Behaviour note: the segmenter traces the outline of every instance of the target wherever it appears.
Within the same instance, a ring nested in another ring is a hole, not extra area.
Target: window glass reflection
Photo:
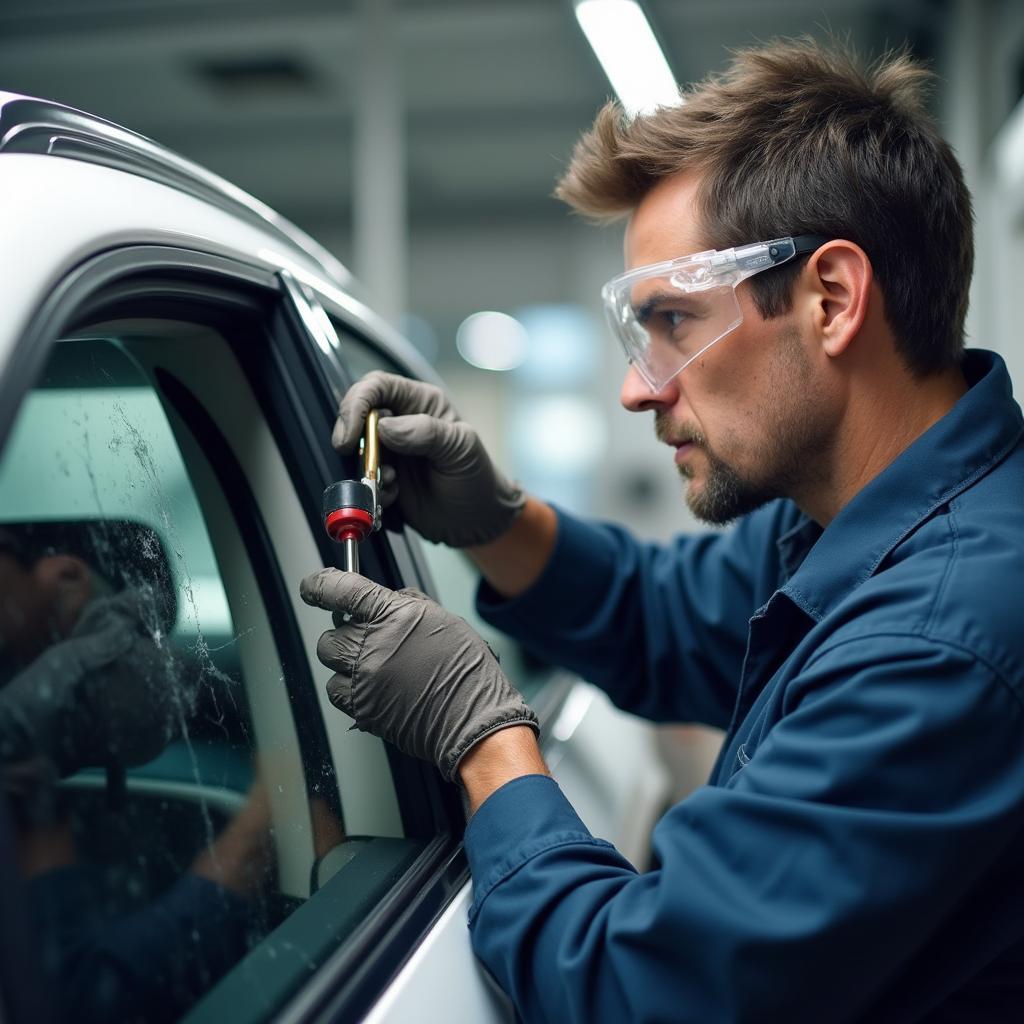
[[[338,804],[323,783],[324,764],[304,764],[289,704],[288,687],[254,570],[241,551],[210,539],[238,534],[227,521],[231,502],[208,482],[218,478],[205,466],[203,488],[194,485],[196,446],[191,439],[188,466],[166,409],[128,343],[113,337],[58,342],[41,384],[27,397],[0,459],[0,783],[14,822],[18,861],[41,945],[41,964],[61,1022],[176,1020],[232,970],[242,970],[255,952],[273,947],[280,927],[322,885],[346,885],[343,870],[327,883],[322,862],[336,862],[347,841]],[[334,927],[321,930],[318,949],[303,953],[274,988],[274,998],[291,991],[342,937]],[[269,995],[253,1004],[253,1017],[266,1015],[275,1005]]]

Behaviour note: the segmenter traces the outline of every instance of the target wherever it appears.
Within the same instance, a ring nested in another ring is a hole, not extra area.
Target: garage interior
[[[568,508],[630,523],[638,533],[657,539],[694,527],[670,460],[651,440],[649,420],[622,411],[616,399],[624,363],[602,323],[598,287],[621,269],[621,227],[599,228],[583,223],[550,195],[575,141],[613,91],[567,0],[230,0],[6,0],[0,8],[0,58],[4,88],[77,106],[155,139],[237,184],[327,245],[360,279],[371,305],[407,336],[437,370],[499,461],[534,490]],[[849,40],[866,56],[904,45],[939,74],[933,110],[962,162],[975,200],[977,264],[968,329],[970,342],[1000,351],[1024,388],[1024,346],[1015,309],[1024,268],[1024,6],[1011,0],[647,0],[642,4],[677,82],[688,83],[724,66],[732,49],[779,36],[831,34]],[[489,322],[491,342],[504,338],[505,354],[492,367],[472,363],[471,318],[480,313],[505,314]],[[715,739],[688,746],[666,745],[681,780],[699,779]]]

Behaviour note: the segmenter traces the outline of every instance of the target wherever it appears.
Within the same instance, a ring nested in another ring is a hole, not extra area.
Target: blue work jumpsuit
[[[728,534],[679,538],[668,547],[639,542],[620,529],[560,516],[557,547],[542,576],[524,596],[506,603],[483,584],[477,602],[484,617],[544,658],[573,670],[602,687],[619,707],[655,721],[704,722],[728,730],[712,780],[666,813],[653,832],[653,868],[640,874],[612,846],[589,833],[552,779],[534,774],[509,783],[490,796],[468,825],[465,842],[475,884],[470,924],[475,952],[509,994],[525,1022],[665,1022],[1024,1021],[1024,451],[1021,414],[1000,357],[971,350],[963,362],[970,389],[957,405],[860,492],[824,531],[784,500],[744,517]]]

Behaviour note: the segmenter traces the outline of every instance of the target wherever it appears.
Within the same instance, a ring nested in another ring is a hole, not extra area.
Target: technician
[[[668,811],[653,833],[653,868],[640,874],[612,846],[589,833],[547,772],[536,742],[536,721],[483,641],[462,621],[416,593],[394,593],[355,575],[325,569],[302,582],[306,601],[353,617],[323,636],[318,648],[333,701],[364,728],[433,763],[464,787],[473,813],[464,838],[476,889],[470,920],[474,948],[528,1022],[725,1021],[1018,1021],[1024,1018],[1024,465],[1021,413],[999,356],[962,347],[973,255],[971,204],[958,163],[924,110],[928,73],[903,55],[862,70],[848,54],[800,40],[740,52],[725,72],[688,91],[685,104],[629,120],[611,103],[580,142],[557,193],[577,210],[600,219],[626,216],[625,273],[604,287],[604,304],[630,362],[620,396],[628,410],[653,413],[656,432],[687,482],[688,506],[709,523],[737,522],[731,531],[648,545],[615,526],[582,522],[522,493],[493,466],[476,435],[436,388],[378,372],[345,396],[333,442],[351,451],[370,407],[391,409],[379,430],[397,475],[390,483],[407,522],[429,539],[466,549],[482,572],[481,614],[538,654],[599,684],[619,707],[656,721],[702,721],[727,731],[710,783]]]

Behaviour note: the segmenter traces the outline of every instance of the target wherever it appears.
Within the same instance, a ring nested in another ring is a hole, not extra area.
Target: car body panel
[[[19,254],[17,260],[6,260],[0,280],[0,306],[5,312],[0,324],[0,373],[37,305],[69,270],[99,252],[129,245],[167,245],[235,259],[275,272],[285,270],[307,286],[344,319],[387,345],[399,360],[421,375],[435,376],[427,363],[402,336],[338,281],[327,277],[317,262],[300,248],[286,248],[282,240],[214,206],[169,187],[132,174],[57,157],[32,154],[0,153],[0,195],[6,197],[2,239],[6,251]]]
[[[470,947],[467,918],[472,899],[472,886],[468,882],[456,896],[412,955],[384,994],[364,1019],[366,1024],[478,1024],[512,1022],[515,1018],[510,1002],[491,980],[473,955]]]
[[[39,98],[0,91],[0,151],[35,152],[92,162],[159,181],[225,209],[244,219],[255,220],[278,236],[283,237],[288,248],[299,248],[315,260],[327,276],[351,290],[357,287],[348,271],[329,251],[273,210],[230,182],[146,137],[86,112]]]
[[[265,233],[192,197],[134,175],[62,159],[31,154],[1,154],[0,159],[0,192],[5,198],[3,242],[6,251],[18,253],[18,260],[6,260],[0,280],[0,308],[5,309],[0,331],[0,366],[1,370],[36,307],[63,276],[83,260],[102,251],[129,245],[151,244],[193,248],[212,254],[230,257],[276,270],[280,268],[271,257],[276,242]],[[288,261],[316,280],[318,267],[298,252],[288,254]]]

